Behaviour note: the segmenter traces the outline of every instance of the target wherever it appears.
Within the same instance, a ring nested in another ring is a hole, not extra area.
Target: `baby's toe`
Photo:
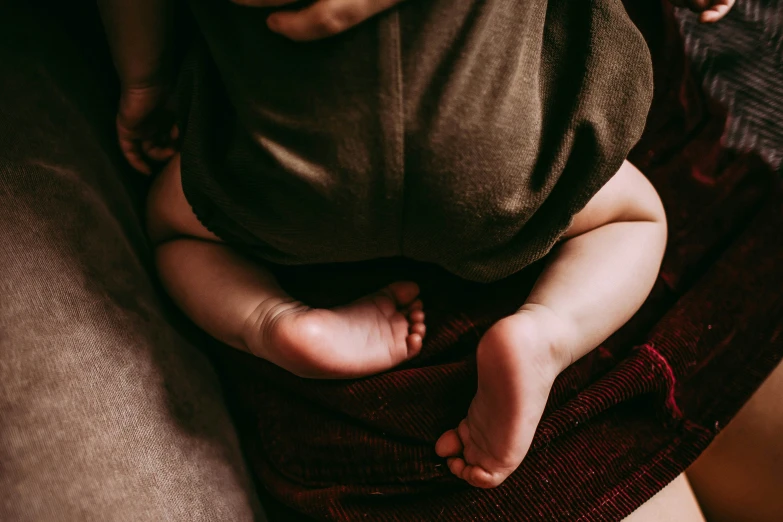
[[[435,450],[437,455],[444,458],[456,456],[461,454],[463,449],[463,444],[455,430],[449,430],[440,437],[436,443]]]
[[[407,308],[408,312],[410,313],[418,311],[421,311],[423,308],[423,303],[421,299],[416,299],[416,300],[409,304]]]
[[[487,489],[488,488],[494,488],[500,485],[505,478],[500,476],[497,474],[488,472],[488,471],[478,466],[469,466],[464,473],[464,479],[471,485],[475,487]]]
[[[423,340],[421,335],[417,333],[413,333],[408,335],[406,339],[407,351],[408,358],[414,357],[416,355],[420,352],[423,345]]]
[[[382,291],[392,297],[399,307],[406,307],[412,304],[416,299],[420,292],[418,285],[416,283],[402,281],[404,282],[396,282],[389,285]]]
[[[426,333],[426,326],[422,323],[418,322],[420,323],[415,323],[410,326],[410,332],[413,334],[417,334],[423,338],[421,339],[423,339]]]
[[[457,457],[447,459],[447,465],[452,473],[458,478],[462,478],[465,469],[467,465],[464,460],[458,457]]]
[[[468,445],[471,438],[471,431],[470,426],[467,419],[463,419],[458,426],[456,432],[460,439],[463,444]]]
[[[411,323],[424,323],[425,319],[425,314],[423,311],[419,310],[413,310],[408,316],[408,318]]]

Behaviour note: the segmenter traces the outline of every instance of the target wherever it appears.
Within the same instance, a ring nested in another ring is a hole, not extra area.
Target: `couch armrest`
[[[13,15],[0,17],[0,420],[0,520],[160,521],[264,520],[211,364],[196,347],[200,338],[165,302],[152,278],[151,256],[139,221],[140,181],[125,170],[113,139],[113,105],[97,53],[88,52],[53,20],[16,10]]]

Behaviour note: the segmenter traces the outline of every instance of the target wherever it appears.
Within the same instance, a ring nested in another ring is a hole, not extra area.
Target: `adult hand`
[[[171,159],[176,152],[176,141],[179,133],[174,123],[174,113],[169,104],[169,88],[161,85],[138,87],[123,87],[116,122],[119,141],[123,154],[134,169],[148,176],[157,167]]]
[[[687,7],[693,11],[701,13],[700,18],[700,23],[713,23],[722,19],[731,9],[735,5],[735,0],[671,0],[672,4],[679,7]]]
[[[309,41],[329,37],[347,30],[379,13],[388,9],[404,0],[317,0],[306,7],[297,10],[279,11],[274,13],[268,17],[267,24],[271,30],[296,41]],[[278,7],[296,4],[300,0],[230,0],[235,4],[253,7]]]

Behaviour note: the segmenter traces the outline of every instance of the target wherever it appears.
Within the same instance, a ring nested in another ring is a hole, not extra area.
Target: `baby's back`
[[[309,44],[290,42],[265,28],[266,11],[239,7],[224,1],[190,0],[208,50],[192,58],[183,154],[183,184],[187,194],[203,193],[250,238],[260,255],[278,263],[306,263],[351,261],[399,255],[437,263],[468,279],[491,280],[509,275],[545,254],[566,228],[573,214],[614,174],[643,129],[651,94],[651,68],[644,40],[627,17],[620,1],[419,0],[406,3],[337,37]]]

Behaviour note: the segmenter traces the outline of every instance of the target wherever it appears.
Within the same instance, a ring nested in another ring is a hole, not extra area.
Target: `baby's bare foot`
[[[420,351],[425,333],[423,303],[418,299],[419,289],[415,283],[399,282],[390,285],[375,293],[343,306],[330,309],[313,309],[296,302],[281,302],[265,311],[255,322],[254,331],[249,337],[248,347],[251,351],[300,376],[311,378],[356,378],[385,371],[413,357]]]
[[[489,488],[498,486],[520,465],[530,446],[534,433],[543,413],[551,387],[556,377],[568,363],[561,354],[567,342],[567,325],[547,308],[527,305],[521,311],[496,323],[481,339],[477,353],[478,377],[478,391],[471,404],[467,416],[456,429],[443,433],[436,445],[437,454],[448,459],[448,465],[452,473],[476,487]]]

